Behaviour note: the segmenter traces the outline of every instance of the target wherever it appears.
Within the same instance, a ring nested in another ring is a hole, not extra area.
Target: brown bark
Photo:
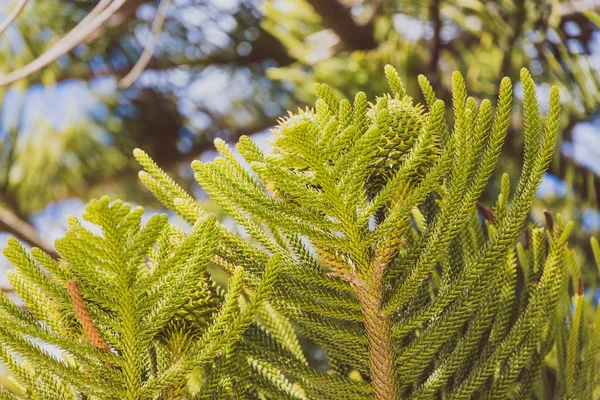
[[[107,344],[102,335],[93,321],[90,316],[84,301],[80,294],[78,285],[75,280],[69,280],[68,285],[68,290],[77,319],[82,326],[84,332],[94,347],[107,351],[111,351]]]
[[[307,0],[323,20],[324,24],[333,30],[340,38],[347,48],[351,50],[368,50],[376,48],[378,44],[374,37],[373,28],[371,21],[363,25],[358,24],[353,18],[348,8],[336,0]]]
[[[390,318],[382,311],[384,295],[383,284],[383,276],[392,254],[388,251],[396,247],[392,246],[380,246],[371,260],[372,268],[364,273],[360,273],[351,267],[332,250],[318,244],[313,243],[319,254],[332,270],[332,274],[351,283],[355,290],[360,304],[368,343],[370,376],[375,400],[396,400],[398,396],[398,387],[395,369],[395,349],[393,341]]]
[[[0,207],[0,231],[6,232],[14,236],[18,239],[34,247],[38,247],[49,255],[54,258],[58,258],[58,254],[52,246],[44,242],[37,233],[34,227],[27,222],[21,219],[6,209]]]
[[[359,301],[361,305],[365,328],[368,340],[370,360],[370,369],[372,384],[376,400],[396,400],[398,397],[398,389],[396,381],[395,368],[395,351],[393,343],[390,320],[382,313],[383,295],[382,281],[376,278],[371,282],[364,282],[356,286]]]
[[[440,37],[442,25],[442,21],[440,15],[440,9],[441,7],[440,0],[433,0],[430,7],[430,17],[433,27],[433,45],[431,54],[430,67],[430,71],[432,75],[429,79],[433,79],[436,81],[434,87],[436,87],[438,78],[437,74],[441,48],[441,37]]]

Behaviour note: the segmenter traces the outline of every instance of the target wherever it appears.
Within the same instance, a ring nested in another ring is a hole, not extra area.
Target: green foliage
[[[225,354],[252,322],[257,310],[269,294],[278,266],[276,258],[269,263],[268,274],[242,309],[239,302],[244,286],[244,271],[240,268],[235,269],[225,296],[216,286],[206,271],[218,238],[218,229],[214,216],[198,219],[190,233],[184,234],[169,224],[166,215],[153,215],[145,225],[141,224],[143,209],[130,207],[118,201],[110,204],[107,197],[87,206],[84,218],[101,228],[101,234],[95,234],[74,218],[69,219],[70,230],[55,244],[62,258],[57,262],[38,249],[28,252],[14,239],[3,252],[16,268],[9,278],[16,293],[23,302],[21,307],[3,295],[0,300],[2,359],[16,379],[12,388],[17,397],[37,399],[90,397],[108,399],[180,398],[185,393],[190,372],[205,375],[204,367]]]
[[[193,162],[194,173],[201,186],[239,223],[267,255],[279,254],[290,264],[280,284],[286,289],[272,301],[300,332],[324,349],[333,375],[319,387],[338,387],[334,379],[351,377],[357,370],[364,382],[371,383],[376,398],[446,396],[450,398],[486,398],[527,397],[534,393],[538,398],[598,396],[597,353],[592,324],[583,321],[581,290],[575,288],[580,277],[566,243],[573,224],[565,225],[560,217],[546,229],[531,224],[526,231],[526,247],[519,242],[536,189],[552,157],[559,130],[560,105],[558,89],[551,89],[548,116],[542,119],[530,73],[522,69],[521,78],[524,89],[524,158],[522,171],[511,198],[508,175],[502,178],[502,190],[493,209],[475,205],[492,174],[509,127],[513,87],[509,79],[502,80],[495,112],[490,101],[475,102],[468,94],[461,74],[453,75],[454,128],[447,129],[444,106],[424,77],[418,79],[430,107],[427,113],[404,94],[404,86],[390,66],[385,70],[394,95],[381,97],[368,106],[364,94],[357,95],[352,108],[350,100],[338,100],[331,90],[319,84],[315,110],[306,110],[281,121],[270,154],[263,154],[249,138],[242,138],[236,147],[253,171],[250,176],[221,141],[216,145],[223,157],[209,163]],[[178,195],[161,173],[152,174],[168,204]],[[310,267],[310,297],[291,294],[305,289],[297,283]],[[247,258],[235,258],[247,268],[255,268],[257,249],[251,249]],[[189,220],[188,208],[179,200],[173,209]],[[144,155],[141,160],[147,171],[155,170]],[[574,293],[575,313],[570,312],[570,293]],[[338,398],[347,398],[347,392],[340,390]]]
[[[514,186],[504,174],[497,201],[489,208],[479,201],[498,161],[509,126],[512,103],[512,81],[502,79],[496,105],[470,97],[461,74],[452,75],[452,121],[446,119],[447,108],[424,77],[418,79],[428,106],[413,103],[394,68],[385,68],[392,92],[368,102],[364,93],[343,100],[327,85],[318,85],[316,107],[281,120],[270,153],[264,153],[247,137],[242,137],[236,147],[251,171],[246,169],[223,140],[214,142],[221,156],[212,162],[192,162],[197,182],[243,229],[243,236],[221,226],[140,149],[134,153],[143,168],[139,179],[157,198],[193,226],[189,234],[171,227],[164,216],[153,216],[143,229],[140,225],[141,211],[103,199],[90,204],[85,218],[102,227],[102,236],[93,234],[72,218],[70,231],[56,244],[62,258],[57,263],[36,249],[30,256],[13,240],[5,253],[17,269],[10,279],[27,311],[2,297],[1,355],[18,379],[21,396],[45,399],[44,393],[64,393],[64,398],[80,393],[101,398],[377,399],[416,398],[597,398],[600,394],[598,354],[600,314],[586,296],[579,259],[566,243],[574,225],[546,213],[546,228],[527,221],[537,188],[551,160],[559,134],[560,104],[558,88],[551,89],[547,116],[541,114],[530,72],[522,69],[524,160],[521,174]],[[208,270],[209,263],[231,275],[225,296]],[[327,373],[314,366],[314,354],[306,352],[306,339],[327,356]],[[37,342],[53,344],[62,350],[58,359],[49,355]],[[600,248],[594,239],[591,248],[600,260]],[[80,300],[73,294],[80,287]]]
[[[261,24],[288,48],[289,53],[294,55],[295,62],[269,69],[268,76],[293,86],[295,95],[309,105],[315,101],[314,82],[322,82],[331,85],[334,91],[349,97],[362,90],[371,98],[383,92],[386,79],[390,80],[390,72],[382,73],[385,64],[393,65],[404,82],[401,89],[430,108],[435,99],[431,94],[449,103],[452,97],[452,71],[460,71],[469,87],[469,92],[479,103],[495,95],[499,83],[505,75],[514,81],[519,80],[521,67],[529,67],[534,79],[545,93],[553,84],[559,87],[562,99],[561,140],[566,145],[555,153],[549,172],[568,189],[564,192],[546,191],[534,201],[531,218],[539,222],[543,221],[542,209],[551,209],[587,228],[574,231],[569,242],[582,254],[588,254],[589,237],[598,230],[597,223],[590,227],[581,210],[598,210],[600,191],[600,176],[581,153],[566,151],[569,144],[580,145],[579,129],[582,122],[595,124],[600,101],[600,75],[595,61],[596,51],[593,41],[600,27],[597,5],[586,2],[515,0],[445,0],[365,2],[298,0],[279,1],[267,0],[261,4],[265,17]],[[522,123],[522,97],[517,95],[502,158],[499,162],[499,169],[516,177],[520,170],[524,136],[520,134]],[[358,46],[346,32],[358,29],[375,40],[376,46]],[[499,175],[491,181],[480,200],[492,203],[500,183]],[[422,97],[418,94],[418,83],[422,83],[421,73],[432,79]],[[585,267],[587,282],[596,279],[592,259]],[[340,14],[345,10],[350,17],[349,21]],[[392,83],[392,94],[398,88],[397,83]],[[336,6],[343,3],[346,8]]]

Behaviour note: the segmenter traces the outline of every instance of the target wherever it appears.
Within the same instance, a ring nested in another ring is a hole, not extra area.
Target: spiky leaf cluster
[[[285,237],[275,226],[267,227],[233,208],[226,210],[255,239],[251,241],[221,226],[217,246],[211,262],[231,274],[236,266],[243,268],[247,285],[253,287],[261,275],[270,277],[269,260],[276,256],[281,264],[270,300],[258,312],[258,321],[242,336],[242,340],[213,365],[214,379],[209,375],[208,380],[212,386],[207,386],[195,398],[208,399],[230,396],[247,399],[260,398],[274,399],[355,398],[371,398],[372,390],[368,383],[344,374],[329,374],[311,367],[297,337],[297,331],[310,332],[310,339],[317,337],[319,344],[340,354],[349,354],[336,344],[339,335],[348,336],[346,342],[350,343],[360,317],[360,306],[353,297],[353,290],[348,283],[336,277],[324,274],[322,268],[301,238],[296,235]],[[147,188],[167,206],[171,207],[192,225],[207,213],[140,149],[133,153],[144,169],[140,174],[140,178]],[[233,172],[245,182],[251,182],[253,178],[240,165],[224,142],[218,140],[216,144],[224,156],[219,165],[235,167]],[[337,316],[342,309],[347,322],[340,326],[331,325],[323,316]],[[352,344],[352,349],[365,355],[364,341]],[[331,337],[332,330],[338,333]],[[262,189],[257,189],[262,196]]]
[[[4,294],[0,297],[0,357],[9,370],[13,384],[2,390],[2,398],[57,399],[95,398],[100,399],[178,399],[189,394],[188,379],[192,371],[198,376],[213,375],[212,363],[226,354],[226,349],[234,345],[252,322],[276,275],[276,264],[272,264],[269,279],[260,283],[244,308],[240,308],[240,297],[244,289],[243,269],[235,268],[225,296],[215,285],[207,271],[218,237],[218,226],[213,215],[197,220],[190,233],[184,234],[169,224],[166,215],[154,215],[142,226],[143,209],[103,198],[87,206],[84,218],[98,227],[101,233],[96,233],[72,216],[69,220],[70,230],[55,243],[61,257],[57,262],[37,248],[28,253],[16,240],[11,239],[4,253],[15,268],[8,278],[23,305],[13,302]],[[211,383],[205,378],[199,388]]]
[[[505,139],[511,115],[512,85],[509,79],[502,80],[496,105],[469,97],[461,74],[453,74],[452,125],[446,118],[447,109],[423,76],[419,80],[427,106],[413,105],[395,71],[390,66],[385,70],[393,92],[370,103],[362,92],[352,101],[337,98],[326,85],[318,85],[316,107],[280,121],[271,153],[265,154],[248,138],[242,137],[236,147],[253,172],[248,173],[222,140],[215,143],[223,156],[210,163],[192,163],[198,183],[244,228],[258,247],[247,251],[249,258],[241,258],[222,246],[223,259],[232,259],[249,268],[272,253],[280,255],[288,266],[272,304],[294,327],[324,350],[333,374],[322,381],[320,388],[339,388],[338,380],[360,373],[360,381],[371,386],[373,394],[363,393],[364,398],[427,398],[441,396],[452,398],[496,398],[542,396],[547,389],[553,394],[566,393],[548,383],[557,375],[564,381],[580,380],[570,389],[596,395],[599,388],[590,371],[597,373],[597,351],[584,352],[592,341],[571,339],[571,357],[564,337],[577,336],[566,308],[576,280],[568,260],[567,238],[572,226],[558,218],[551,228],[529,227],[527,247],[518,244],[536,190],[551,159],[558,135],[560,107],[558,89],[551,89],[548,116],[542,117],[531,76],[523,69],[520,80],[524,89],[524,166],[511,193],[508,175],[502,178],[502,191],[492,209],[477,202],[492,175]],[[174,191],[145,156],[141,156],[147,186],[191,222],[203,215],[196,203]],[[311,398],[348,398],[347,390],[324,393],[313,392]],[[552,364],[553,355],[574,359],[569,370]],[[284,360],[277,362],[279,371],[290,381]],[[585,374],[573,373],[573,368],[588,368]],[[362,398],[357,391],[352,398]]]
[[[98,398],[377,399],[420,398],[597,398],[600,394],[598,357],[600,313],[586,301],[580,262],[566,242],[574,226],[548,214],[545,228],[526,221],[536,190],[551,160],[558,135],[560,111],[559,90],[551,88],[547,117],[542,116],[530,74],[522,70],[524,159],[521,173],[513,186],[504,174],[498,199],[490,208],[478,201],[496,167],[511,118],[512,82],[502,79],[496,105],[469,97],[461,74],[453,74],[452,117],[444,102],[438,99],[425,77],[418,78],[427,105],[413,104],[395,70],[388,66],[385,71],[393,93],[369,102],[365,94],[339,101],[328,86],[318,85],[316,107],[281,121],[271,152],[265,154],[246,136],[236,146],[252,171],[246,169],[223,140],[214,142],[221,155],[214,162],[192,164],[198,183],[243,228],[244,236],[222,227],[140,149],[134,153],[141,165],[140,180],[163,203],[193,226],[186,235],[169,226],[164,216],[152,217],[143,229],[139,222],[142,213],[104,199],[90,204],[86,218],[102,227],[103,235],[94,235],[72,219],[70,232],[56,244],[62,258],[58,263],[34,249],[30,257],[14,240],[5,252],[17,268],[11,282],[27,307],[25,312],[3,297],[0,314],[10,329],[0,329],[1,356],[20,377],[22,396],[36,398],[55,392],[66,398],[81,393]],[[327,373],[314,368],[298,333],[327,355]],[[231,275],[226,296],[215,288],[207,271],[208,262]],[[52,358],[36,341],[59,346],[62,358]],[[593,241],[592,248],[600,261],[600,247]]]
[[[365,103],[366,97],[362,94],[356,98],[354,106],[367,109],[367,117],[359,125],[350,120],[353,106],[347,101],[338,104],[330,88],[325,85],[317,85],[317,91],[322,97],[316,102],[316,111],[309,109],[280,120],[279,124],[274,130],[277,137],[273,144],[274,148],[270,160],[281,165],[290,173],[298,176],[307,184],[312,184],[313,188],[319,188],[314,172],[304,157],[296,157],[293,148],[298,136],[313,136],[321,131],[326,133],[319,141],[332,142],[330,148],[316,145],[316,150],[329,150],[321,155],[323,164],[334,165],[338,160],[339,155],[348,153],[353,141],[363,134],[360,130],[371,129],[375,137],[371,138],[374,153],[371,160],[372,168],[368,171],[367,190],[369,195],[381,189],[394,175],[406,160],[418,139],[425,142],[420,144],[419,157],[412,160],[409,167],[414,170],[413,177],[425,174],[428,165],[434,161],[439,152],[439,143],[437,131],[425,133],[429,119],[421,104],[414,105],[411,97],[405,95],[402,87],[395,89],[393,96],[388,94],[376,99],[376,105]],[[268,187],[275,191],[283,189],[274,184]],[[396,72],[388,69],[389,74]]]

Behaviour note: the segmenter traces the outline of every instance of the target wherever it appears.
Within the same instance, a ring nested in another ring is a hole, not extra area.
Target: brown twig
[[[75,280],[69,280],[68,285],[68,290],[75,312],[76,316],[82,327],[84,332],[94,347],[104,350],[110,351],[110,349],[97,327],[94,323],[90,316],[84,301],[80,294],[78,285]]]
[[[479,201],[476,201],[476,206],[478,210],[482,217],[488,221],[493,222],[494,220],[494,215],[492,210]]]
[[[34,227],[27,222],[18,217],[5,208],[0,207],[0,230],[8,233],[34,247],[38,247],[46,253],[55,259],[59,256],[55,249],[44,241],[42,239],[37,233]]]
[[[398,398],[398,390],[395,373],[395,352],[391,329],[391,323],[388,317],[384,315],[382,310],[383,300],[383,289],[382,280],[377,280],[373,279],[371,282],[360,285],[355,285],[361,308],[368,340],[371,378],[375,400],[390,400]]]
[[[333,251],[321,245],[313,244],[320,256],[333,271],[332,275],[340,278],[350,283],[356,291],[361,308],[369,349],[370,374],[375,400],[390,400],[398,398],[398,388],[395,371],[395,352],[389,317],[384,314],[382,309],[384,296],[383,281],[385,270],[397,248],[400,243],[399,238],[394,238],[391,244],[378,246],[372,258],[372,269],[364,276],[355,269],[351,267],[349,263]]]
[[[550,233],[553,233],[554,223],[553,218],[551,214],[548,210],[544,209],[543,212],[545,219],[547,228]]]

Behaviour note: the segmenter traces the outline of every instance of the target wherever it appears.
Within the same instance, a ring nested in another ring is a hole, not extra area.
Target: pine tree
[[[15,376],[17,394],[1,391],[4,398],[72,398],[273,399],[540,398],[597,398],[600,394],[599,337],[600,313],[589,301],[581,275],[581,261],[566,242],[574,226],[546,212],[546,226],[529,223],[527,218],[537,188],[551,160],[559,133],[560,103],[558,88],[551,89],[547,116],[542,116],[531,74],[522,69],[524,157],[522,171],[515,184],[504,174],[496,203],[488,207],[478,201],[495,169],[511,119],[512,83],[507,77],[501,81],[496,105],[469,97],[462,75],[453,74],[452,115],[424,76],[418,77],[426,105],[415,104],[392,66],[384,70],[392,91],[369,102],[365,93],[341,101],[327,85],[318,85],[316,106],[280,120],[271,152],[265,154],[247,137],[240,138],[237,149],[251,170],[246,169],[223,140],[214,142],[221,156],[212,162],[192,162],[197,182],[245,231],[237,234],[219,224],[140,149],[134,155],[141,165],[140,180],[163,204],[191,224],[191,233],[182,233],[170,225],[165,216],[154,216],[141,228],[142,211],[105,198],[91,203],[84,218],[103,229],[98,236],[71,218],[71,230],[57,243],[58,263],[36,248],[29,254],[14,240],[4,252],[17,269],[10,279],[25,308],[2,297],[1,355]],[[327,356],[328,372],[314,368],[300,338],[316,344]],[[209,263],[232,275],[225,296],[207,269]],[[591,246],[600,267],[600,247],[594,239]],[[59,356],[51,355],[43,344],[59,347]]]

